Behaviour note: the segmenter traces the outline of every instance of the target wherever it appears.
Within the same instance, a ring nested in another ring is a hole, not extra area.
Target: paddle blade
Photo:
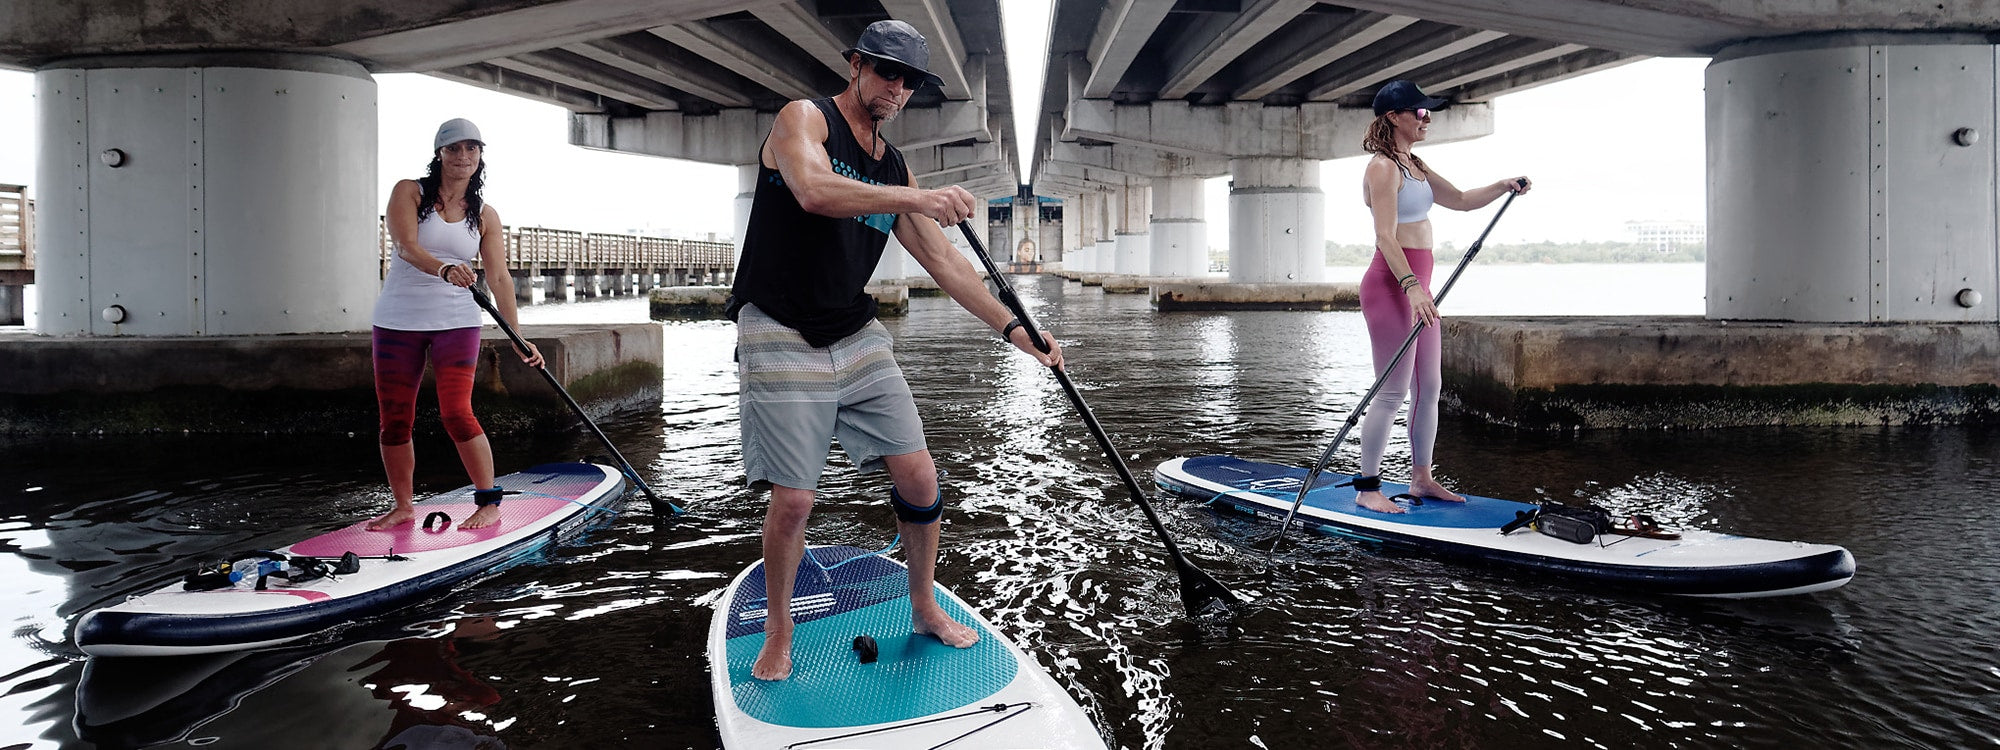
[[[1200,620],[1232,619],[1244,602],[1241,598],[1207,573],[1190,565],[1177,566],[1179,571],[1179,589],[1183,603],[1191,619]]]

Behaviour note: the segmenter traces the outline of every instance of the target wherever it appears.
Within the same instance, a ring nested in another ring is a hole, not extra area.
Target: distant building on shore
[[[1660,253],[1666,253],[1692,246],[1705,246],[1705,224],[1686,220],[1626,221],[1627,231],[1635,243],[1647,246]]]

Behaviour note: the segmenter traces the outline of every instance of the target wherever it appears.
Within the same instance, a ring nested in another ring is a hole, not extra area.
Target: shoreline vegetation
[[[1649,244],[1626,242],[1562,242],[1544,241],[1537,243],[1488,244],[1481,249],[1479,259],[1481,263],[1509,264],[1596,263],[1684,263],[1705,261],[1705,244],[1689,244],[1662,251]],[[1375,251],[1371,245],[1327,242],[1326,247],[1326,264],[1331,265],[1351,266],[1369,264]],[[1466,250],[1451,242],[1444,242],[1436,250],[1438,264],[1456,263]]]
[[[1647,244],[1627,242],[1564,242],[1545,241],[1537,243],[1489,244],[1480,251],[1480,262],[1488,264],[1647,263],[1705,263],[1705,244],[1687,244],[1663,251]],[[1366,266],[1372,261],[1373,247],[1369,245],[1326,242],[1325,264],[1331,266]],[[1437,250],[1437,264],[1456,264],[1462,257],[1465,249],[1446,241]],[[1226,250],[1212,248],[1209,255],[1212,270],[1227,268],[1228,254]]]

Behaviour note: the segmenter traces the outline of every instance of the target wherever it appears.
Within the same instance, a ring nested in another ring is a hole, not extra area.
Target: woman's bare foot
[[[792,643],[792,630],[787,626],[779,630],[767,629],[764,643],[752,667],[751,675],[754,679],[768,681],[781,681],[787,679],[792,671],[792,661],[789,654]]]
[[[365,528],[369,531],[382,531],[411,522],[414,518],[415,514],[413,506],[400,504],[388,513],[371,520]]]
[[[493,525],[500,520],[500,506],[496,504],[481,507],[473,514],[460,523],[458,527],[463,530],[474,530]]]
[[[1369,510],[1382,513],[1397,514],[1406,513],[1404,509],[1389,499],[1381,492],[1372,490],[1357,493],[1356,498],[1357,505]]]
[[[913,611],[912,622],[912,629],[916,634],[933,636],[945,644],[957,648],[967,648],[977,643],[980,635],[974,630],[952,619],[940,609],[933,608],[922,613]]]
[[[1409,484],[1409,493],[1422,498],[1433,499],[1454,502],[1466,502],[1464,497],[1445,488],[1439,483],[1434,480],[1415,479]]]

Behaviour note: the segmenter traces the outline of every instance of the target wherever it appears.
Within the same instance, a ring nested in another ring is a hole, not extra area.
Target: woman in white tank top
[[[434,373],[442,419],[473,483],[478,510],[458,525],[471,530],[495,524],[504,490],[496,486],[491,446],[471,409],[470,396],[480,348],[481,311],[467,290],[478,280],[470,264],[476,260],[489,271],[488,282],[501,315],[518,328],[513,281],[507,270],[502,223],[493,207],[483,204],[483,141],[476,126],[461,118],[443,123],[434,140],[434,155],[425,178],[397,182],[384,215],[396,250],[374,311],[373,352],[376,389],[381,414],[380,449],[395,505],[390,512],[369,522],[369,530],[382,530],[414,521],[413,493],[415,454],[411,437],[417,396],[427,360]],[[527,352],[517,352],[531,368],[544,365],[539,351],[531,343]]]

